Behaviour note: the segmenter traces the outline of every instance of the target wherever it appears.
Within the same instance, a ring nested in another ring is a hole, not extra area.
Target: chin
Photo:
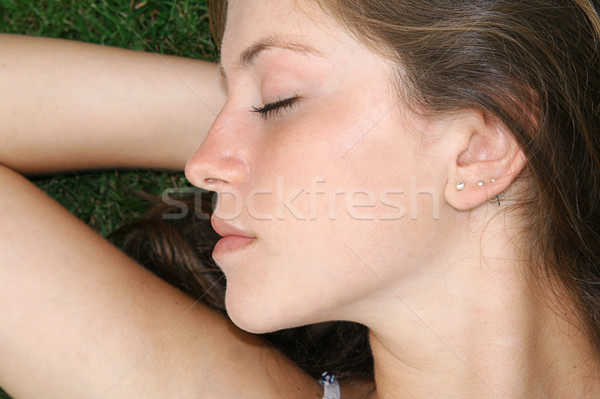
[[[269,313],[263,307],[262,311],[258,310],[259,307],[251,300],[244,300],[233,295],[229,289],[228,289],[225,302],[228,315],[232,322],[241,329],[254,334],[262,334],[278,330],[277,323],[273,322],[272,318],[268,316]]]
[[[291,307],[297,310],[298,306],[286,306],[282,300],[269,300],[268,296],[265,292],[257,295],[251,295],[241,290],[236,290],[235,287],[227,287],[225,302],[228,314],[233,323],[241,329],[254,334],[262,334],[284,329],[296,327],[310,323],[302,321],[297,318],[298,312],[291,311]]]

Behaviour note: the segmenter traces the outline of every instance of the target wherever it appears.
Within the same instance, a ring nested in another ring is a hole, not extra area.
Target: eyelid
[[[271,118],[272,116],[277,115],[286,110],[288,110],[297,105],[302,98],[302,97],[295,95],[291,97],[286,99],[281,99],[277,101],[270,103],[266,104],[261,107],[252,106],[252,112],[259,113],[263,119],[267,120]]]

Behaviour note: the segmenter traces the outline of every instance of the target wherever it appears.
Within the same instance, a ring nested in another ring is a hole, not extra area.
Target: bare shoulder
[[[220,315],[201,305],[141,267],[95,233],[18,174],[0,166],[0,181],[2,189],[0,200],[0,356],[0,385],[16,397],[76,398],[87,397],[109,398],[154,397],[199,398],[321,398],[322,392],[318,383],[257,337],[242,331]]]

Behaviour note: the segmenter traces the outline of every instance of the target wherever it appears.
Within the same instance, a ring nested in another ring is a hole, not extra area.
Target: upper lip
[[[238,236],[252,238],[256,238],[250,233],[244,231],[233,226],[214,216],[211,219],[211,224],[213,228],[219,235],[223,237],[228,236]]]

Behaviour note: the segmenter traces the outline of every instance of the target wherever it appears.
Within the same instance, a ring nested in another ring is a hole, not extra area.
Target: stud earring
[[[457,191],[461,191],[465,188],[465,184],[462,182],[458,182],[456,185],[456,189]]]
[[[484,186],[484,182],[480,180],[480,181],[477,182],[477,186],[482,187]]]
[[[495,177],[494,179],[493,177],[491,180],[491,183],[495,183],[496,181]]]

